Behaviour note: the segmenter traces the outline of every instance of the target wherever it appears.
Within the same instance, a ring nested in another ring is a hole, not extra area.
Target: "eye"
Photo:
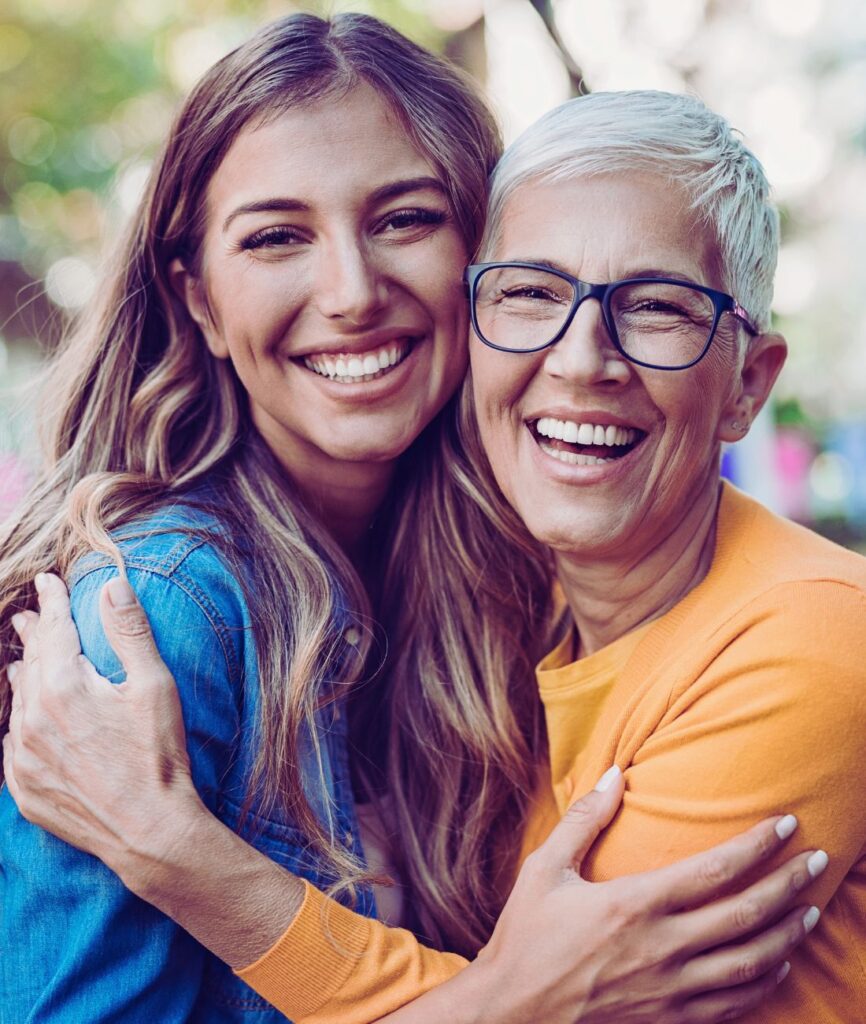
[[[411,235],[425,233],[448,220],[448,213],[440,209],[417,207],[397,210],[389,213],[380,220],[376,229],[383,234],[398,234]]]
[[[301,244],[306,240],[295,228],[287,226],[275,226],[262,229],[242,239],[239,244],[239,248],[244,251],[266,250]]]
[[[547,301],[558,302],[565,301],[563,297],[554,293],[548,289],[540,287],[536,285],[528,285],[520,287],[514,287],[501,290],[500,295],[502,300],[524,300]]]

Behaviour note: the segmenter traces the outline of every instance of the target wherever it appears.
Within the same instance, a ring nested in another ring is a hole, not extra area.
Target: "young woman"
[[[472,956],[488,938],[514,874],[518,852],[509,841],[525,814],[542,740],[532,666],[547,645],[552,588],[546,559],[499,513],[456,442],[456,390],[465,372],[467,320],[460,275],[481,234],[487,176],[499,152],[495,126],[474,92],[455,71],[371,18],[292,16],[269,26],[207,73],[182,108],[106,286],[56,363],[47,393],[54,439],[45,475],[0,547],[4,646],[11,645],[10,614],[28,605],[33,573],[53,567],[68,578],[84,651],[103,676],[118,680],[122,669],[100,629],[98,603],[103,587],[118,611],[138,596],[180,690],[195,786],[207,809],[277,863],[370,916],[375,910],[346,753],[346,695],[356,690],[356,784],[374,806],[407,899],[396,915],[437,946]],[[4,871],[3,1007],[9,1017],[51,1021],[280,1019],[280,1015],[172,921],[132,895],[104,865],[26,824],[6,791],[0,799],[0,854]],[[549,951],[563,984],[516,982],[507,956],[483,963],[485,984],[472,988],[475,1014],[505,1021],[520,1004],[550,1021],[584,999],[583,1021],[623,1020],[624,1007],[647,1013],[647,991],[658,988],[659,968],[635,954],[635,930],[616,918],[593,947],[564,910]],[[663,1000],[668,1020],[710,1019],[759,998],[775,984],[773,970],[804,931],[789,920],[769,928],[790,902],[792,880],[806,878],[801,856],[745,899],[760,902],[765,932],[743,948],[703,953],[747,934],[730,899],[679,933],[678,955],[702,963],[691,975],[666,964]],[[687,1010],[683,997],[733,986],[740,955],[759,963],[764,979]],[[740,873],[781,840],[770,822],[724,861]],[[513,951],[539,894],[530,886],[503,923],[497,945]],[[614,968],[581,988],[566,981],[600,944]],[[648,879],[639,905],[655,908],[681,875]],[[550,903],[573,882],[560,870],[544,883]],[[668,903],[656,920],[666,936],[681,907]],[[608,892],[586,889],[595,911],[610,906]],[[507,562],[496,558],[506,532],[515,546]],[[689,898],[702,903],[715,889],[698,885]],[[648,925],[639,936],[650,949],[658,939]],[[490,1012],[492,990],[504,1009]]]

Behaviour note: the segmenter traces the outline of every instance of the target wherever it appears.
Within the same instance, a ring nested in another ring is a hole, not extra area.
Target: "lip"
[[[545,453],[527,424],[526,441],[531,447],[530,456],[538,470],[546,477],[556,483],[574,486],[614,482],[628,474],[631,468],[631,464],[639,458],[637,454],[643,446],[645,438],[623,456],[609,462],[597,463],[593,465],[577,465],[563,462]],[[628,425],[617,421],[613,425]]]
[[[407,339],[416,342],[424,338],[427,333],[427,329],[417,326],[396,327],[334,339],[304,350],[287,353],[290,359],[297,361],[313,356],[322,355],[336,356],[341,354],[358,355]]]
[[[302,362],[298,364],[300,370],[314,380],[316,386],[326,395],[334,401],[356,405],[366,403],[378,402],[388,398],[405,386],[407,378],[411,375],[418,360],[417,353],[425,348],[426,336],[417,336],[415,341],[405,358],[387,373],[373,380],[354,383],[342,383],[316,373],[304,366]],[[298,362],[293,356],[291,362]]]
[[[617,414],[602,410],[577,410],[560,406],[546,407],[523,418],[527,426],[545,417],[553,418],[564,421],[571,421],[577,423],[590,423],[601,426],[616,426],[640,430],[645,434],[649,433],[648,428]]]

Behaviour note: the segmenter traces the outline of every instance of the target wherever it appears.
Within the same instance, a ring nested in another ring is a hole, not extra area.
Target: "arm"
[[[43,600],[44,616],[37,629],[46,641],[36,675],[40,692],[25,711],[21,678],[15,683],[17,708],[3,754],[10,785],[28,815],[96,851],[132,886],[170,912],[218,952],[225,928],[262,960],[241,973],[284,1011],[305,1024],[370,1021],[454,974],[465,962],[424,948],[409,933],[366,921],[309,890],[299,914],[291,903],[294,882],[215,823],[205,824],[200,806],[189,800],[178,730],[160,735],[172,707],[170,676],[159,660],[140,612],[132,610],[126,630],[109,629],[129,673],[129,683],[111,689],[92,677],[84,684],[81,663],[48,663],[72,638],[57,643],[56,630],[66,628],[62,601]],[[620,801],[622,778],[575,805],[542,852],[525,867],[492,941],[479,959],[448,983],[394,1014],[394,1023],[454,1021],[524,1021],[543,1013],[545,1021],[693,1021],[718,1019],[723,1010],[752,1004],[776,985],[776,969],[803,934],[801,907],[767,930],[809,880],[804,855],[752,888],[746,899],[733,897],[685,914],[684,909],[702,903],[778,849],[785,833],[773,819],[728,846],[661,874],[601,887],[583,884],[574,868]],[[147,784],[134,808],[115,799],[112,780],[103,788],[87,769],[89,753],[74,720],[77,707],[125,736]],[[702,954],[755,930],[764,928],[759,938],[737,948]],[[67,742],[45,742],[38,715],[65,734]],[[744,957],[757,970],[761,980],[737,987]],[[266,931],[275,920],[289,927],[272,949]],[[160,822],[179,819],[199,823],[167,834]],[[744,901],[760,912],[744,925],[741,911]],[[698,994],[722,987],[730,991],[705,1001]],[[109,811],[87,818],[86,804]],[[223,948],[224,955],[237,964],[236,950]],[[526,951],[544,950],[539,961]],[[129,718],[143,724],[130,731]],[[214,877],[202,871],[203,857]],[[336,976],[329,968],[341,957]],[[58,599],[62,586],[51,583]]]
[[[102,862],[31,825],[21,817],[6,790],[0,798],[0,860],[3,866],[3,1007],[10,1020],[95,1021],[108,1020],[178,1022],[189,1020],[201,988],[205,952],[187,933],[152,906],[134,897]],[[172,657],[191,733],[192,777],[211,795],[226,764],[237,725],[225,662],[218,639],[198,607],[167,580],[144,573],[135,580],[157,632],[163,635],[165,650],[173,652],[165,634],[182,620],[191,655],[184,660]],[[102,674],[116,677],[121,668],[103,633],[97,608],[99,591],[114,569],[100,569],[87,575],[72,590],[72,604],[86,654]],[[123,740],[107,745],[102,737],[99,772],[111,777],[124,753]],[[209,679],[207,718],[201,714],[191,696],[198,676]],[[126,800],[140,780],[130,780]]]
[[[628,792],[622,813],[599,841],[586,866],[590,877],[600,880],[671,863],[736,833],[750,822],[785,808],[801,820],[798,843],[821,845],[829,852],[830,864],[810,895],[819,908],[827,908],[817,931],[794,957],[791,979],[760,1021],[770,1024],[820,1020],[847,1020],[845,1009],[866,998],[864,947],[864,842],[866,838],[866,761],[862,752],[866,729],[866,595],[842,583],[815,581],[775,588],[727,626],[716,655],[696,679],[680,680],[661,720],[635,750],[626,726],[617,756],[625,757]],[[609,757],[609,735],[591,738],[586,754],[586,769],[574,775],[574,784],[580,788],[603,757]],[[643,729],[643,712],[638,707],[633,720]],[[670,691],[668,675],[658,688]]]

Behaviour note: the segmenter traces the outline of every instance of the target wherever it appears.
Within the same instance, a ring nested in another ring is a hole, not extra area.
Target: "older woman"
[[[626,773],[625,809],[585,861],[594,880],[666,863],[790,806],[806,822],[806,837],[828,835],[832,860],[818,894],[827,911],[818,933],[793,958],[792,978],[760,1013],[760,1021],[853,1021],[864,996],[861,966],[852,950],[864,920],[856,867],[864,838],[856,738],[861,729],[866,571],[862,561],[776,518],[718,482],[719,445],[742,436],[765,400],[785,357],[782,338],[766,331],[777,234],[761,168],[721,120],[695,101],[658,94],[622,94],[574,100],[538,123],[506,155],[495,178],[483,260],[468,271],[473,323],[472,376],[479,431],[500,490],[533,536],[551,547],[571,615],[559,643],[538,670],[550,741],[536,803],[521,839],[524,852],[534,848],[575,793],[613,761]],[[30,733],[22,752],[27,705],[6,751],[16,791],[29,815],[112,862],[126,882],[191,928],[213,948],[233,919],[265,925],[282,880],[247,871],[242,891],[228,902],[213,851],[223,840],[202,822],[185,775],[164,672],[146,636],[126,650],[131,700],[115,700],[90,687],[100,706],[99,724],[134,746],[152,770],[162,734],[163,763],[181,771],[150,771],[136,826],[118,802],[118,781],[97,778],[99,736],[63,751],[82,723],[54,684],[39,710],[54,732]],[[458,971],[461,962],[424,951],[407,932],[380,932],[345,909],[323,915],[309,898],[284,935],[242,975],[287,1012],[305,1020],[355,1020],[372,986],[387,987],[395,962],[406,968],[393,985],[415,992]],[[70,672],[48,649],[70,629],[57,581],[41,582],[52,621],[27,634],[30,659],[41,642],[43,668],[56,677]],[[403,1022],[428,1020],[431,1005],[455,1020],[471,1019],[460,986],[432,992],[393,1016]],[[515,891],[545,905],[544,879],[555,869],[548,855],[529,859]],[[524,947],[510,962],[517,978],[547,971],[542,945],[534,957]],[[165,845],[142,839],[169,810],[184,826]],[[502,962],[502,928],[509,924],[509,908],[478,962]],[[648,996],[646,1006],[624,1010],[618,1020],[667,1020]],[[666,961],[669,947],[644,943],[643,959]],[[594,1020],[593,1008],[567,1007],[561,1019]],[[723,1010],[705,1004],[690,1019],[718,1020]],[[513,1020],[531,1019],[534,1008],[514,1000]],[[501,1013],[502,995],[487,988],[490,1013]],[[232,846],[233,868],[257,862]],[[21,674],[16,684],[26,706],[34,697]],[[136,706],[148,710],[147,728],[133,722]],[[818,740],[822,764],[803,754]],[[599,956],[595,977],[603,979],[611,966]],[[476,449],[467,409],[465,445]],[[807,930],[817,925],[817,908],[804,917]],[[125,612],[141,635],[140,611]],[[818,854],[808,864],[816,874],[826,859]],[[200,858],[215,871],[202,882]],[[214,846],[200,854],[202,835]]]
[[[743,438],[766,400],[785,358],[785,341],[768,328],[778,232],[761,167],[721,120],[693,99],[649,93],[594,96],[565,105],[541,120],[508,151],[495,174],[484,262],[469,269],[475,335],[471,357],[477,417],[487,456],[502,492],[533,536],[550,546],[573,621],[537,671],[549,739],[550,780],[530,828],[530,844],[599,767],[613,760],[627,771],[625,810],[592,851],[590,876],[603,879],[671,861],[741,827],[776,806],[793,807],[804,824],[804,836],[826,836],[832,865],[818,891],[825,910],[817,932],[793,960],[792,979],[755,1018],[765,1022],[855,1022],[866,1004],[863,951],[866,934],[866,818],[862,740],[866,723],[866,561],[771,513],[719,480],[720,446]]]

